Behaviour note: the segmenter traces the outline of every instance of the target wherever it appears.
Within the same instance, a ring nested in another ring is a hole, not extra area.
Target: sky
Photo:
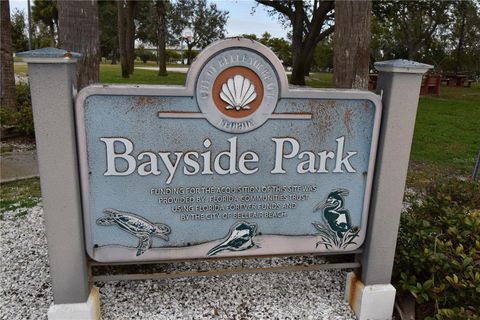
[[[226,25],[227,35],[229,37],[237,36],[243,34],[255,34],[260,37],[266,30],[274,37],[281,37],[286,38],[286,35],[289,30],[284,28],[275,18],[269,16],[263,5],[257,5],[255,1],[249,0],[221,0],[217,1],[210,1],[216,3],[218,8],[229,12],[229,18]],[[27,11],[27,0],[10,0],[10,8],[11,12],[16,9]],[[252,8],[255,8],[255,12],[252,16]]]

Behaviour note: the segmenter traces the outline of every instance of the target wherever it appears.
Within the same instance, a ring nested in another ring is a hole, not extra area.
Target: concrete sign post
[[[75,118],[72,109],[72,73],[76,56],[61,50],[34,51],[22,55],[29,64],[32,94],[55,304],[49,311],[49,319],[97,318],[98,295],[88,287],[87,258],[103,263],[133,263],[230,257],[361,252],[362,274],[349,274],[346,297],[360,319],[386,319],[391,317],[395,290],[390,284],[395,244],[421,77],[429,66],[410,62],[396,61],[378,64],[380,96],[367,91],[290,88],[283,67],[278,59],[267,47],[248,39],[229,39],[214,43],[200,54],[190,68],[185,86],[121,85],[93,85],[82,90],[76,97]]]
[[[401,212],[411,146],[413,135],[420,88],[423,74],[434,66],[403,60],[394,60],[375,63],[375,67],[379,72],[377,92],[382,95],[383,109],[382,122],[377,159],[376,171],[372,193],[370,216],[367,237],[363,252],[360,258],[362,266],[361,275],[350,274],[347,281],[346,297],[352,306],[359,319],[390,319],[393,311],[395,292],[394,287],[390,284]]]
[[[73,102],[73,82],[76,60],[80,55],[53,48],[46,48],[17,54],[28,63],[35,131],[45,223],[47,236],[50,267],[50,274],[52,281],[54,303],[48,313],[49,319],[96,319],[98,315],[99,300],[97,289],[89,287],[87,261],[85,252],[78,169],[75,134]]]

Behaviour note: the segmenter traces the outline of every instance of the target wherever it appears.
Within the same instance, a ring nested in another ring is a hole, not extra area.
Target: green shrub
[[[143,63],[147,63],[149,61],[156,61],[156,56],[152,53],[148,51],[144,51],[140,53],[137,53],[137,55]]]
[[[396,251],[393,281],[400,292],[410,292],[416,299],[417,304],[421,306],[427,319],[480,319],[480,183],[451,179],[443,182],[436,182],[429,186],[425,195],[413,195],[406,198],[408,209],[402,214]]]
[[[175,51],[176,50],[167,49],[166,52],[167,57],[167,61],[171,62],[175,62],[179,60],[181,60],[181,54]]]
[[[9,111],[4,108],[0,108],[0,125],[12,125],[16,127],[20,132],[26,135],[34,135],[34,130],[33,117],[31,100],[29,84],[25,83],[20,83],[16,85],[16,97],[17,107],[15,111]]]

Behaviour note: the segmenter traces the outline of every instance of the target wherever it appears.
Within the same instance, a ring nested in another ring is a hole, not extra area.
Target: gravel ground
[[[356,319],[349,307],[343,300],[343,289],[345,281],[345,271],[310,271],[309,272],[244,274],[209,277],[184,278],[140,281],[121,281],[95,284],[100,288],[102,319],[349,319]],[[1,246],[0,251],[0,296],[2,300],[0,307],[0,319],[45,319],[48,308],[52,301],[52,291],[50,281],[42,207],[37,206],[30,209],[19,209],[9,212],[4,212],[0,225]],[[260,265],[310,264],[318,261],[311,257],[298,258],[271,259],[261,262],[257,260],[245,260],[233,262],[222,261],[213,263],[215,267],[241,263],[245,268]],[[200,268],[208,267],[209,263],[201,261]],[[179,264],[179,269],[189,268],[188,264]]]

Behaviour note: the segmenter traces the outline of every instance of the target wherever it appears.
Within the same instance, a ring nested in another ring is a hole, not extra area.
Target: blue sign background
[[[198,112],[197,101],[192,97],[175,97],[92,95],[85,100],[85,116],[86,138],[89,173],[88,187],[90,200],[89,209],[90,220],[84,222],[90,225],[92,243],[97,246],[116,245],[136,247],[138,239],[117,227],[107,227],[96,224],[97,219],[105,216],[103,209],[112,208],[137,214],[151,221],[167,224],[172,229],[168,242],[154,237],[152,247],[181,247],[215,240],[223,238],[235,220],[230,219],[181,221],[178,213],[171,212],[172,205],[158,203],[158,198],[150,193],[151,188],[165,188],[166,172],[162,167],[162,175],[139,176],[136,172],[128,176],[104,176],[106,169],[106,155],[105,144],[99,139],[106,137],[125,137],[134,143],[134,156],[142,151],[161,152],[177,152],[196,151],[200,153],[208,150],[202,145],[205,139],[211,139],[212,156],[229,148],[227,138],[238,137],[238,154],[248,150],[255,151],[260,157],[258,173],[246,176],[240,173],[223,176],[217,174],[188,176],[179,170],[168,187],[191,186],[305,185],[317,185],[316,193],[308,193],[308,200],[297,202],[296,209],[286,209],[287,217],[268,219],[252,219],[258,226],[257,232],[264,234],[287,235],[313,235],[317,232],[311,222],[322,221],[321,211],[313,212],[314,207],[325,200],[331,190],[342,188],[349,190],[349,194],[345,199],[345,208],[350,211],[353,226],[358,226],[362,224],[367,173],[369,161],[376,106],[371,101],[363,100],[280,99],[274,113],[308,113],[312,115],[311,120],[286,120],[270,119],[261,127],[248,133],[232,134],[218,130],[205,119],[162,119],[157,116],[158,112]],[[357,173],[332,173],[333,165],[329,165],[330,173],[296,173],[296,167],[300,160],[290,159],[285,160],[285,174],[270,174],[273,168],[275,147],[272,137],[290,137],[300,141],[300,151],[320,152],[324,150],[335,151],[337,147],[336,138],[345,137],[345,151],[359,152],[350,160]]]

